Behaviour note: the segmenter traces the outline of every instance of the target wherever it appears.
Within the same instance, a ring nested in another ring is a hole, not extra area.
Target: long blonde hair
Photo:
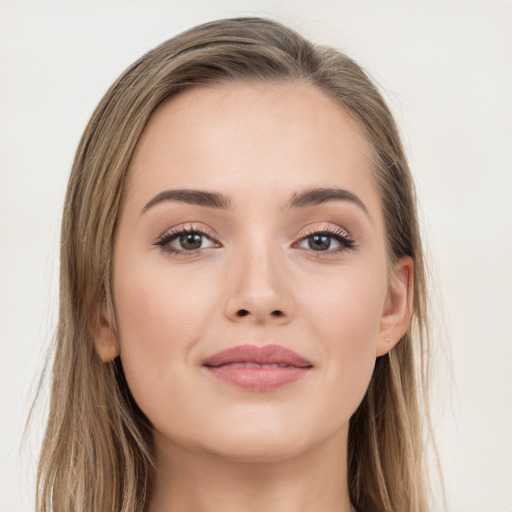
[[[429,368],[424,261],[417,218],[414,187],[396,124],[380,93],[358,64],[338,50],[313,44],[277,22],[259,18],[218,20],[192,29],[165,42],[134,63],[114,83],[95,110],[77,149],[65,200],[61,238],[60,306],[53,368],[49,418],[39,463],[37,512],[142,512],[148,505],[154,468],[151,425],[134,401],[127,386],[120,361],[104,364],[96,353],[93,340],[102,303],[113,313],[114,307],[110,283],[113,239],[124,180],[130,158],[149,117],[164,100],[185,89],[228,81],[263,82],[301,81],[315,86],[344,106],[358,123],[374,150],[374,179],[381,197],[390,262],[408,254],[414,261],[413,321],[408,331],[390,353],[378,358],[368,392],[350,421],[348,470],[351,501],[358,508],[374,507],[381,512],[423,512],[428,509],[424,451],[424,425],[429,426],[426,389]]]

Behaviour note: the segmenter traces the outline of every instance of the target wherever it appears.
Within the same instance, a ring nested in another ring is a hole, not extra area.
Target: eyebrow
[[[300,208],[318,205],[330,201],[347,201],[356,205],[369,215],[367,208],[359,197],[353,193],[347,190],[339,188],[315,188],[303,192],[299,194],[294,194],[289,203],[289,208]]]
[[[166,190],[161,192],[151,199],[143,208],[142,213],[146,212],[147,210],[160,203],[168,201],[179,202],[206,207],[224,209],[230,209],[230,202],[228,198],[222,194],[218,193],[198,190],[182,189],[178,190]]]
[[[166,190],[159,193],[148,202],[143,208],[142,213],[156,205],[168,201],[185,203],[205,207],[221,209],[231,209],[231,204],[230,199],[221,193],[188,189],[179,189],[175,190]],[[356,205],[369,215],[366,207],[359,197],[353,193],[345,189],[330,187],[332,188],[317,188],[294,194],[288,204],[288,208],[302,208],[319,205],[331,201],[347,201]]]

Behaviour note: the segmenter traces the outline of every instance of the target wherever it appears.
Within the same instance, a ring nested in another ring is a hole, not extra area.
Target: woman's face
[[[117,225],[113,262],[113,292],[120,337],[115,341],[132,395],[153,426],[157,451],[176,446],[242,460],[266,460],[292,456],[330,439],[345,439],[349,419],[365,395],[377,355],[385,353],[407,328],[406,307],[408,264],[395,285],[388,283],[383,220],[379,197],[371,177],[368,145],[345,110],[314,87],[295,82],[277,86],[233,84],[190,90],[166,102],[152,116],[139,141],[131,161]],[[278,350],[258,350],[270,344],[295,352],[300,359],[289,359]],[[101,356],[108,360],[107,339],[106,334],[96,342]],[[218,358],[214,354],[240,345],[247,347]],[[103,331],[110,329],[105,319]]]

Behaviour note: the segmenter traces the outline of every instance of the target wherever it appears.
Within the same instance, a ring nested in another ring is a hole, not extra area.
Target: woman
[[[394,120],[378,91],[358,65],[335,49],[316,47],[282,25],[262,18],[216,21],[185,32],[145,55],[120,77],[100,102],[80,142],[69,183],[62,226],[60,309],[49,420],[39,466],[38,511],[208,511],[213,510],[318,511],[427,511],[422,419],[426,411],[419,405],[428,371],[424,272],[413,185]]]

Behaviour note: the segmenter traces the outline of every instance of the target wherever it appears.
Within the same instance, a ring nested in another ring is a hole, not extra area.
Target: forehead
[[[276,197],[280,191],[284,197],[303,189],[318,187],[343,187],[365,196],[368,201],[375,201],[376,192],[371,176],[371,150],[357,123],[341,105],[314,86],[302,83],[264,84],[227,83],[205,88],[194,88],[169,99],[152,114],[137,144],[129,166],[126,194],[149,197],[166,188],[206,188],[234,196],[235,202],[237,194],[254,199],[258,193],[268,196],[270,190]]]

